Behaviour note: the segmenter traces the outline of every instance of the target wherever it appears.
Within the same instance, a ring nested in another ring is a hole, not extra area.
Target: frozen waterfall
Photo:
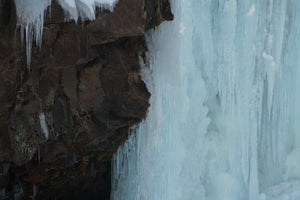
[[[142,73],[152,94],[149,112],[146,120],[139,125],[126,143],[116,153],[112,162],[112,200],[300,200],[300,194],[300,11],[300,0],[171,0],[172,10],[175,15],[174,22],[166,22],[154,31],[149,32],[147,37],[149,49],[149,69],[145,68]]]
[[[23,43],[25,33],[26,46],[27,62],[27,66],[30,67],[31,57],[32,42],[35,41],[37,46],[41,47],[44,22],[44,16],[45,12],[51,4],[53,0],[14,0],[16,8],[17,18],[18,16],[18,22],[17,26],[21,28],[21,38]],[[73,19],[77,22],[79,16],[84,20],[95,20],[95,10],[96,6],[107,9],[112,10],[118,0],[57,0],[62,7],[65,12],[66,16],[66,20]]]

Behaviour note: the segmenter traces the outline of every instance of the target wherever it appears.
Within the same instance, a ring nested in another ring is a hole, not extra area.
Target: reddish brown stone
[[[105,94],[103,90],[102,84],[100,78],[100,72],[102,68],[101,64],[98,64],[93,66],[84,68],[80,73],[78,87],[79,103],[82,110],[86,111],[90,110],[94,108],[99,108],[103,102],[105,98]]]
[[[37,184],[42,182],[45,181],[45,177],[43,175],[39,174],[31,174],[30,176],[26,177],[24,177],[24,181],[34,184]]]
[[[122,37],[139,36],[143,35],[145,30],[145,23],[146,17],[144,11],[144,0],[119,0],[116,7],[115,6],[114,12],[100,16],[94,21],[90,23],[87,27],[88,33],[89,31],[90,43],[91,45],[101,44],[115,40]]]

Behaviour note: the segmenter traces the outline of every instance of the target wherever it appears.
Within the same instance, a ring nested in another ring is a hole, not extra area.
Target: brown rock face
[[[145,30],[159,25],[162,21],[173,19],[168,0],[120,0],[112,13],[105,11],[98,10],[96,20],[91,22],[64,22],[64,15],[62,10],[55,1],[51,7],[51,16],[46,16],[43,37],[42,49],[33,46],[31,70],[27,70],[25,48],[21,44],[20,38],[16,29],[16,17],[13,1],[9,0],[1,0],[0,5],[0,199],[70,199],[109,199],[110,191],[110,161],[114,152],[127,138],[129,128],[143,119],[149,106],[148,102],[150,95],[144,83],[139,75],[140,67],[139,58],[146,60],[145,53],[146,49],[144,37]]]

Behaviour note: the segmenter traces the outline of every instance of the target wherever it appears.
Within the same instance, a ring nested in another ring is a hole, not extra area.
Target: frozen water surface
[[[127,142],[116,153],[112,162],[112,200],[300,200],[300,43],[300,1],[294,0],[172,0],[171,5],[175,17],[174,21],[165,23],[147,35],[149,50],[150,69],[142,71],[152,95],[150,100],[151,106],[146,120],[140,124]]]

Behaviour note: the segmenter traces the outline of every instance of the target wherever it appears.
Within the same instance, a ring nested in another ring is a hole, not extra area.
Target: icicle
[[[33,193],[32,197],[34,200],[38,192],[38,188],[37,185],[33,184]]]
[[[37,157],[38,160],[39,165],[41,160],[40,149],[38,145],[37,153],[38,159]]]
[[[31,57],[31,53],[33,38],[35,39],[37,46],[41,46],[42,40],[43,27],[44,19],[44,13],[45,11],[51,3],[51,0],[14,0],[16,8],[16,11],[18,19],[17,26],[20,27],[21,35],[21,39],[23,33],[21,32],[25,32],[26,45],[27,63],[27,67],[30,68]]]
[[[95,8],[98,7],[112,11],[118,0],[58,0],[58,1],[67,15],[67,18],[76,20],[77,21],[79,16],[84,20],[94,20],[95,18]]]
[[[92,162],[91,165],[91,176],[94,177],[96,176],[96,170],[95,172],[94,162]]]
[[[75,152],[73,150],[73,162],[76,163],[77,161],[77,157]]]
[[[39,117],[40,123],[41,128],[46,138],[47,140],[48,138],[49,133],[48,128],[45,120],[45,116],[44,113],[40,113]]]
[[[17,27],[20,27],[21,35],[21,40],[23,43],[23,35],[25,31],[27,66],[30,70],[31,58],[32,41],[35,40],[37,46],[41,48],[42,42],[43,29],[44,19],[44,14],[47,9],[51,4],[51,0],[14,0],[16,8],[17,17],[18,17]],[[84,20],[95,20],[95,10],[96,6],[103,8],[108,9],[112,11],[118,0],[58,0],[63,9],[68,15],[66,19],[74,19],[76,22],[79,16]]]
[[[78,14],[76,5],[75,0],[58,0],[59,3],[62,7],[64,11],[68,14],[68,18],[73,19],[77,22],[78,18]]]

